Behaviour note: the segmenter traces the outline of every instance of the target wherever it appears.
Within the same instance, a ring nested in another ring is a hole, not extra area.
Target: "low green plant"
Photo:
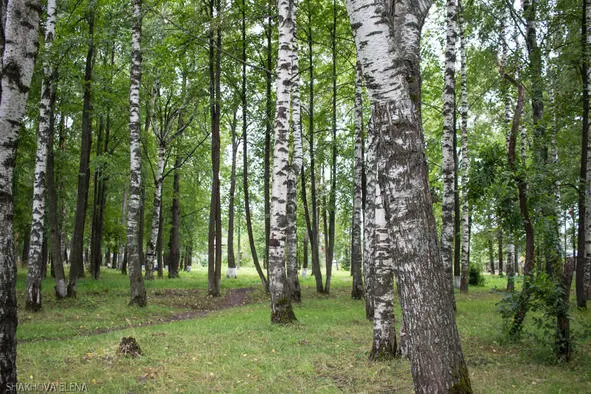
[[[482,266],[473,263],[469,265],[469,285],[476,286],[481,286],[479,287],[485,286],[486,282],[486,280],[483,274]]]

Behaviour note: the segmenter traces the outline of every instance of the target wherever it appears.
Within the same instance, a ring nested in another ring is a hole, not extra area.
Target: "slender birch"
[[[456,0],[447,0],[447,13],[446,22],[447,26],[445,60],[445,84],[443,96],[443,115],[444,123],[443,127],[442,148],[443,190],[442,213],[441,252],[444,269],[450,283],[450,290],[453,298],[453,288],[451,284],[453,280],[454,219],[455,207],[455,184],[456,172],[455,159],[456,155],[455,147],[455,75],[457,29],[457,5]]]
[[[38,47],[38,37],[39,21],[42,10],[40,0],[10,0],[6,6],[6,21],[4,30],[5,40],[2,57],[3,68],[1,78],[0,119],[0,200],[0,271],[0,342],[0,392],[13,391],[17,382],[16,355],[17,302],[16,293],[16,265],[13,232],[13,174],[18,136],[25,110]]]
[[[460,116],[461,120],[460,124],[461,132],[461,152],[462,156],[460,172],[461,172],[462,210],[462,235],[461,258],[461,272],[460,289],[463,293],[468,291],[470,230],[470,210],[467,191],[468,179],[469,160],[468,143],[468,99],[466,65],[466,55],[462,8],[458,7],[460,12],[458,18],[459,42],[460,48],[461,97]]]
[[[289,117],[290,119],[292,74],[292,44],[295,31],[295,5],[293,0],[279,0],[278,7],[279,49],[278,54],[276,93],[275,139],[274,146],[271,209],[271,221],[269,245],[269,279],[271,299],[271,322],[276,323],[288,323],[296,320],[293,311],[286,281],[285,264],[285,252],[287,217],[287,183],[290,170],[288,155]]]
[[[26,291],[26,310],[37,311],[42,308],[41,292],[42,274],[43,268],[42,247],[44,235],[44,222],[46,211],[47,162],[52,130],[52,97],[53,68],[51,62],[51,50],[55,34],[56,16],[56,0],[48,0],[47,7],[47,14],[44,49],[43,74],[39,112],[39,120],[33,191],[33,205],[28,260],[28,269]]]
[[[347,0],[347,7],[372,107],[372,118],[378,139],[378,177],[380,189],[383,193],[386,221],[393,238],[392,248],[407,339],[407,344],[416,393],[444,392],[472,392],[468,371],[463,355],[456,325],[449,279],[444,271],[439,249],[427,172],[420,112],[420,31],[432,2],[428,0],[389,2],[382,0]]]
[[[303,164],[303,158],[301,120],[300,84],[299,67],[299,57],[295,31],[292,38],[292,59],[291,70],[292,74],[291,99],[291,122],[293,134],[293,157],[288,176],[287,186],[288,190],[287,195],[287,214],[286,257],[287,279],[288,286],[291,299],[296,302],[301,302],[301,290],[298,277],[297,260],[297,228],[296,224],[297,214],[297,177]],[[293,16],[293,22],[295,26],[296,21],[295,10]]]
[[[127,217],[127,263],[130,281],[130,305],[146,306],[147,302],[146,292],[141,270],[140,244],[142,241],[139,236],[140,232],[141,177],[140,118],[140,93],[141,71],[141,25],[142,21],[141,12],[141,0],[130,0],[133,7],[132,52],[130,79],[130,155],[130,190],[128,202]]]
[[[361,67],[358,61],[356,67],[355,94],[355,121],[354,125],[355,129],[355,163],[353,208],[351,238],[351,270],[353,278],[351,295],[353,299],[361,299],[364,293],[362,275],[363,256],[361,223],[362,217],[362,187],[363,165],[363,151],[362,147],[363,141],[363,113],[362,90],[362,82]]]
[[[585,207],[585,261],[582,269],[577,268],[577,272],[583,270],[583,278],[582,282],[583,287],[584,299],[588,300],[591,299],[591,138],[589,138],[591,127],[591,122],[587,122],[587,139],[586,154],[587,158],[586,163],[586,173],[585,188],[586,192]],[[585,15],[586,27],[587,68],[586,72],[587,82],[587,90],[591,91],[591,58],[591,4],[588,0],[584,0],[586,5],[586,11]],[[578,279],[576,284],[579,284]]]

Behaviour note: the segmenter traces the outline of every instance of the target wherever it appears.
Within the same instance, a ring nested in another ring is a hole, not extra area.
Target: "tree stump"
[[[142,355],[142,351],[134,337],[123,337],[120,342],[119,347],[118,353],[121,354],[130,356],[134,358]]]

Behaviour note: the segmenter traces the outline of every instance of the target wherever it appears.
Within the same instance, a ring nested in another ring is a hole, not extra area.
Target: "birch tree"
[[[53,69],[50,58],[53,41],[55,35],[56,15],[56,0],[49,0],[47,6],[47,13],[44,50],[43,75],[39,113],[39,124],[38,128],[33,191],[33,207],[28,260],[28,269],[26,291],[26,310],[37,311],[42,308],[41,291],[42,273],[43,269],[42,248],[44,233],[44,222],[46,211],[47,162],[50,145],[53,122],[52,104],[53,90],[52,84],[53,80]]]
[[[141,26],[142,22],[141,9],[141,0],[131,0],[133,11],[132,42],[132,52],[130,76],[130,121],[129,125],[130,131],[130,189],[127,212],[127,245],[126,250],[131,294],[130,305],[146,306],[147,300],[141,269],[140,242],[141,244],[140,231],[141,177],[140,118],[140,93],[141,71]]]
[[[420,112],[420,59],[419,52],[421,29],[431,4],[430,0],[416,1],[348,0],[347,7],[370,99],[375,132],[379,139],[378,160],[378,181],[383,194],[386,221],[394,239],[392,251],[397,269],[397,280],[407,336],[407,344],[415,388],[418,393],[443,392],[472,392],[469,375],[462,351],[455,320],[448,276],[444,273],[438,245],[426,164]]]
[[[355,131],[355,163],[353,207],[351,237],[351,270],[353,278],[351,295],[353,299],[361,299],[364,293],[362,275],[362,270],[363,258],[361,225],[362,215],[362,187],[363,165],[363,114],[362,91],[362,82],[361,67],[358,61],[355,68],[356,69],[355,90],[355,105],[354,103],[355,119],[354,123]]]
[[[278,5],[278,19],[279,41],[277,72],[276,111],[274,133],[275,137],[273,159],[272,195],[271,200],[271,229],[269,244],[269,279],[271,299],[271,322],[276,323],[288,323],[295,320],[288,288],[286,281],[285,264],[285,249],[287,225],[287,183],[290,170],[288,154],[288,147],[289,125],[291,102],[293,36],[295,35],[295,5],[293,0],[279,0]]]
[[[442,150],[443,190],[442,213],[441,252],[444,269],[451,285],[453,278],[454,223],[455,203],[455,188],[456,170],[455,159],[456,155],[455,148],[455,75],[457,28],[456,16],[457,12],[457,5],[456,0],[447,0],[447,13],[446,22],[447,26],[445,60],[445,84],[443,98],[443,118],[444,122],[443,129]],[[450,287],[453,297],[453,287]]]
[[[292,84],[291,89],[291,127],[293,138],[293,156],[289,171],[287,183],[287,217],[286,254],[287,282],[291,299],[296,302],[301,302],[301,290],[298,277],[297,258],[297,227],[296,223],[297,215],[297,178],[303,163],[303,157],[300,100],[300,92],[299,59],[296,35],[294,30],[291,45],[292,56],[291,71],[292,75],[291,80]],[[294,24],[295,26],[295,11],[294,14]]]
[[[466,53],[462,9],[458,6],[460,13],[458,20],[458,24],[460,47],[461,98],[460,115],[461,120],[460,124],[461,132],[461,151],[462,155],[461,168],[462,184],[461,182],[462,198],[462,233],[461,256],[461,271],[460,290],[464,292],[468,292],[469,265],[470,227],[470,211],[467,186],[468,182],[469,157],[468,154],[468,100],[466,66]]]
[[[581,268],[577,268],[577,275],[582,271],[583,277],[581,281],[577,278],[577,285],[581,284],[583,289],[582,293],[585,300],[591,299],[591,138],[589,138],[589,131],[591,127],[591,122],[587,121],[587,135],[586,158],[585,205],[585,234],[584,238],[585,244],[585,256],[584,263]],[[591,88],[591,33],[590,29],[591,25],[591,5],[588,0],[584,0],[585,6],[586,38],[587,62],[586,77],[588,95]],[[584,304],[581,300],[580,304]],[[587,103],[589,106],[589,99]]]
[[[364,247],[363,258],[364,280],[364,288],[366,305],[365,310],[367,319],[372,321],[374,316],[374,291],[373,293],[375,278],[374,250],[375,234],[375,204],[376,186],[377,179],[376,168],[377,139],[373,129],[373,118],[370,118],[367,135],[367,146],[365,167],[366,175],[366,199],[364,211]],[[361,73],[361,64],[358,59],[359,69],[358,73]]]
[[[6,20],[4,28],[5,41],[2,56],[1,94],[0,101],[0,170],[0,221],[0,292],[0,373],[0,392],[13,391],[17,381],[16,360],[16,330],[17,324],[16,267],[13,232],[13,175],[18,135],[24,115],[38,47],[38,34],[40,14],[42,10],[40,1],[9,0],[6,6]]]

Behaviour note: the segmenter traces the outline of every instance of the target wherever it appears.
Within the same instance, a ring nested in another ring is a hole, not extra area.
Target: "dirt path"
[[[255,288],[245,288],[229,289],[224,297],[217,297],[217,298],[199,295],[204,290],[190,289],[163,289],[153,290],[149,297],[149,303],[167,305],[176,308],[190,309],[191,310],[164,316],[156,316],[152,320],[140,322],[132,322],[124,326],[100,328],[77,334],[86,337],[133,328],[151,326],[166,323],[204,317],[213,312],[245,305],[260,301],[255,297],[249,297]],[[72,336],[64,337],[55,336],[57,337],[40,337],[25,339],[20,339],[18,343],[45,342],[70,338]]]

